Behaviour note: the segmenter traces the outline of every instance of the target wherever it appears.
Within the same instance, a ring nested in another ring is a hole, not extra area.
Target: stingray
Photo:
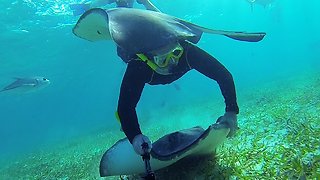
[[[183,20],[163,13],[145,10],[129,8],[116,8],[105,10],[98,8],[94,8],[84,13],[79,19],[73,29],[74,34],[79,37],[89,41],[108,40],[113,40],[117,46],[125,50],[129,53],[135,54],[140,53],[145,53],[156,50],[169,44],[170,43],[175,43],[181,40],[185,40],[195,44],[199,42],[203,33],[223,35],[236,40],[251,42],[257,42],[263,39],[266,34],[265,32],[250,33],[239,31],[232,31],[218,30],[206,28]]]
[[[215,149],[224,141],[225,141],[230,130],[225,124],[218,124],[216,123],[205,129],[199,126],[174,132],[166,135],[154,142],[152,146],[150,162],[153,171],[169,166],[182,159],[188,157],[206,155],[214,153]],[[140,155],[136,154],[127,138],[120,140],[117,142],[105,152],[100,162],[100,176],[103,177],[108,176],[123,175],[140,174],[145,172],[145,167]]]

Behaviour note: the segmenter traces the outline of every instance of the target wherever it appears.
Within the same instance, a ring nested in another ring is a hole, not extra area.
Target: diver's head
[[[141,60],[147,63],[148,66],[152,69],[159,74],[166,75],[172,74],[174,71],[174,67],[176,67],[184,51],[182,46],[178,43],[168,43],[168,44],[157,49],[149,52],[145,54],[141,53],[136,54],[139,58]]]
[[[179,60],[183,53],[183,47],[178,43],[169,43],[169,44],[154,51],[151,51],[150,54],[152,58],[154,63],[161,68],[172,68],[172,67],[177,65]]]

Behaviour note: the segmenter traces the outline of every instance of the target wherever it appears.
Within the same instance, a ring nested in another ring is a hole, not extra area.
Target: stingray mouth
[[[109,30],[109,24],[108,15],[105,10],[99,8],[95,8],[87,11],[80,17],[73,29],[73,32],[76,36],[89,41],[107,40],[111,38]]]

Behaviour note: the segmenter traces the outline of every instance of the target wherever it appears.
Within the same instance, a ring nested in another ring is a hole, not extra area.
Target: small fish
[[[253,8],[253,4],[260,5],[264,7],[265,9],[268,5],[269,7],[273,2],[275,0],[247,0],[251,5],[252,10]]]
[[[0,91],[1,92],[5,91],[18,90],[28,91],[37,89],[46,85],[50,84],[50,82],[47,78],[41,77],[33,77],[31,78],[15,78],[16,80],[12,83],[5,87],[1,90]]]
[[[176,82],[174,85],[173,83],[174,88],[178,91],[182,90],[181,89],[181,88]]]

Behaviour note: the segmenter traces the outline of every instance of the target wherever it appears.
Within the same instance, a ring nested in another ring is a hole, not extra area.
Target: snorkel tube
[[[145,164],[145,176],[142,176],[142,179],[149,180],[155,180],[155,176],[152,170],[151,171],[150,160],[150,153],[148,151],[149,148],[147,143],[144,143],[141,145],[144,152],[144,155],[143,153],[142,158]]]

